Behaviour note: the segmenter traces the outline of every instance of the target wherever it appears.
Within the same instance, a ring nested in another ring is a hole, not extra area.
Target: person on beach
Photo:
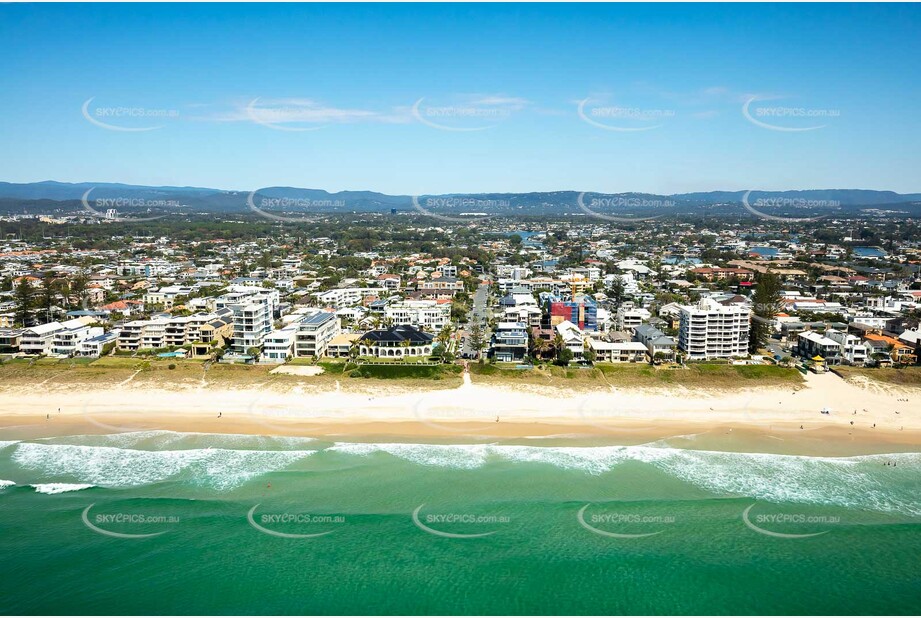
[[[221,418],[222,416],[222,412],[219,412],[219,414],[217,418]]]

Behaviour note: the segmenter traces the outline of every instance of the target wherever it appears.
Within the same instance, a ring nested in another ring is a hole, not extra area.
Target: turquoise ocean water
[[[817,457],[716,451],[686,439],[680,448],[666,442],[629,446],[574,446],[546,441],[524,444],[422,444],[346,442],[152,431],[18,440],[6,430],[0,446],[0,606],[5,614],[911,614],[921,612],[921,453],[911,452],[843,457]]]

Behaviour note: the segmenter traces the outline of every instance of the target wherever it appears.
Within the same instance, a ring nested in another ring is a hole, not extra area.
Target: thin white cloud
[[[257,98],[247,101],[236,101],[228,108],[203,116],[198,119],[220,122],[256,122],[262,124],[285,125],[313,125],[350,124],[374,122],[379,123],[405,123],[412,122],[408,107],[396,107],[381,111],[368,109],[336,107],[316,100],[305,98]]]

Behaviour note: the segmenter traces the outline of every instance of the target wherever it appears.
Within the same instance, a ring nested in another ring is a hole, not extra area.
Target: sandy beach
[[[239,390],[203,386],[156,390],[127,384],[101,389],[49,389],[6,388],[0,394],[0,428],[32,426],[41,434],[122,432],[155,429],[192,432],[353,438],[367,436],[407,439],[501,439],[567,437],[634,443],[689,434],[742,432],[751,435],[796,436],[907,445],[921,444],[921,391],[868,381],[846,381],[830,373],[807,376],[803,386],[726,391],[704,391],[670,387],[666,389],[625,389],[600,384],[598,391],[566,393],[560,389],[522,388],[479,385],[465,373],[463,386],[444,390],[407,391],[391,381],[356,393],[336,387],[323,392],[295,387],[282,391],[249,387]]]

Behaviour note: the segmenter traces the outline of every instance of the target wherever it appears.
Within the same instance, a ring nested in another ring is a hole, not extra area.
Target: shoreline
[[[341,441],[382,439],[392,441],[437,440],[477,442],[518,440],[603,445],[640,444],[692,435],[709,442],[783,451],[806,449],[811,452],[877,452],[886,445],[893,447],[921,447],[921,390],[878,384],[856,385],[831,374],[808,375],[803,386],[725,391],[693,391],[682,388],[646,390],[607,386],[594,392],[561,394],[558,389],[518,389],[473,383],[467,374],[461,388],[405,391],[392,382],[381,382],[377,395],[335,390],[308,391],[296,385],[284,391],[274,389],[189,388],[176,390],[154,389],[126,385],[116,388],[74,390],[50,389],[30,394],[14,388],[0,391],[0,430],[36,437],[66,434],[161,430],[182,432],[315,437]]]

